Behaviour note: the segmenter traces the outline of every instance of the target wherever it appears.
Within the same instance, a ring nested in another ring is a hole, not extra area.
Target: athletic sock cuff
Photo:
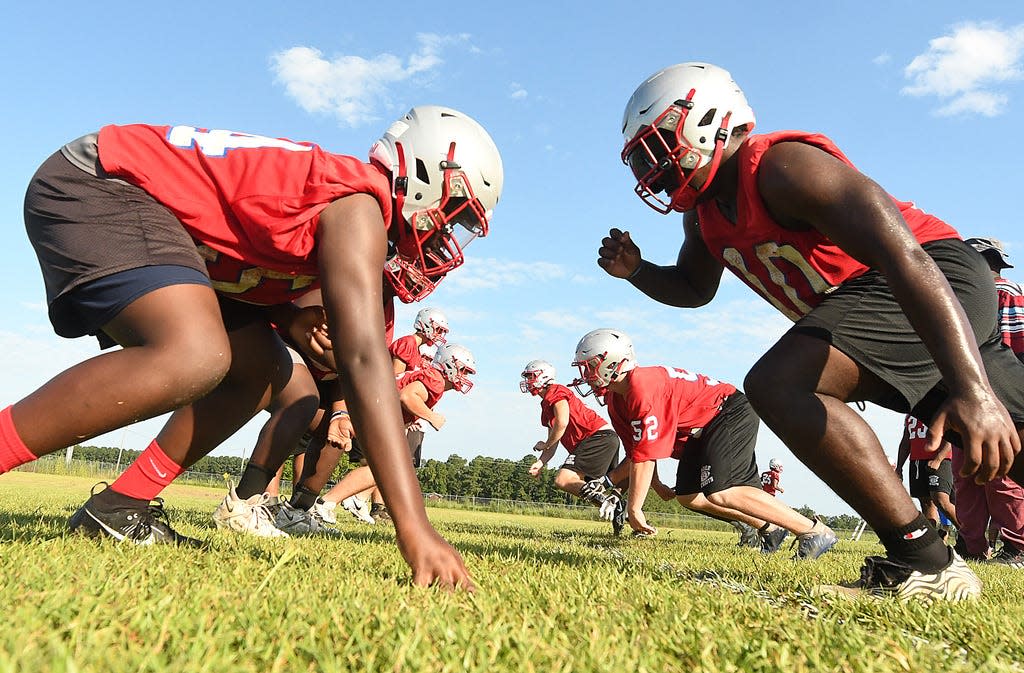
[[[5,473],[21,465],[34,461],[37,457],[23,443],[13,423],[12,412],[12,405],[0,411],[0,474]]]
[[[154,498],[179,475],[186,470],[165,454],[157,442],[153,440],[131,465],[110,487],[114,492],[134,498],[144,500],[150,500]]]

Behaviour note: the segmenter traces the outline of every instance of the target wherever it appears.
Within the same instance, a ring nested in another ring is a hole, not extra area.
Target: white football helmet
[[[473,386],[473,382],[467,377],[476,373],[475,366],[475,360],[472,354],[466,347],[456,344],[441,344],[438,348],[431,365],[439,371],[446,380],[451,383],[454,389],[464,394],[468,393]]]
[[[660,213],[691,210],[716,174],[724,150],[733,140],[733,130],[745,124],[749,132],[754,126],[754,114],[743,93],[726,70],[708,63],[688,62],[671,66],[652,75],[636,89],[625,108],[622,124],[625,145],[621,157],[637,180],[635,191],[642,200]],[[705,182],[697,189],[689,186],[695,171],[708,164],[712,166]]]
[[[770,460],[769,465],[770,470],[776,471],[781,473],[783,466],[781,462],[774,458]]]
[[[543,360],[535,360],[528,362],[521,374],[523,380],[519,383],[522,393],[530,393],[534,395],[539,395],[544,388],[555,382],[556,370],[552,364]]]
[[[418,106],[394,123],[370,149],[370,159],[390,172],[395,209],[393,221],[397,227],[394,249],[385,266],[385,273],[400,300],[407,303],[425,298],[447,273],[464,263],[463,250],[476,236],[486,236],[492,212],[500,197],[503,185],[503,166],[497,147],[483,127],[467,115],[449,108],[437,106]]]
[[[446,336],[449,331],[448,321],[445,315],[440,309],[429,307],[419,310],[414,321],[414,330],[425,338],[430,344],[437,343],[443,344],[446,340]]]
[[[580,369],[580,378],[571,383],[581,395],[585,396],[592,392],[599,397],[604,396],[610,383],[616,381],[625,373],[635,368],[636,360],[632,342],[626,334],[617,330],[606,328],[600,328],[590,332],[581,339],[576,348],[575,359],[571,365]],[[583,382],[589,386],[590,392],[580,388]]]

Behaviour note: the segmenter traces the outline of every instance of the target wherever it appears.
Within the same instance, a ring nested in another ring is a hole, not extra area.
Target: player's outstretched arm
[[[634,462],[630,473],[629,486],[629,495],[627,511],[629,521],[632,528],[639,533],[656,534],[657,530],[647,522],[642,508],[652,483],[656,467],[656,461],[648,461]]]
[[[356,194],[335,201],[322,212],[317,234],[323,296],[331,335],[345,335],[343,345],[335,342],[335,355],[346,402],[373,473],[382,492],[395,525],[399,548],[412,569],[414,583],[421,585],[438,584],[447,588],[462,587],[472,589],[473,585],[460,556],[433,528],[427,519],[421,491],[409,458],[391,360],[385,344],[382,287],[382,277],[386,248],[386,229],[377,201],[368,195]]]
[[[890,196],[875,182],[822,150],[803,143],[779,143],[766,152],[758,176],[758,189],[767,207],[782,226],[795,229],[814,227],[860,262],[883,273],[894,296],[935,361],[950,394],[930,423],[929,450],[937,449],[946,430],[957,430],[962,437],[965,460],[964,474],[974,474],[979,482],[1006,475],[1022,445],[1012,421],[988,382],[971,326],[947,279],[916,240]]]
[[[443,426],[446,420],[444,416],[433,411],[426,403],[428,396],[426,388],[421,381],[414,381],[402,389],[399,394],[402,407],[417,418],[425,420],[438,430]]]
[[[626,279],[637,288],[653,299],[661,303],[678,307],[696,307],[705,305],[715,296],[722,275],[723,267],[708,251],[702,240],[697,226],[695,213],[687,213],[684,219],[685,240],[674,265],[659,266],[643,259],[638,247],[632,240],[629,232],[613,228],[603,240],[598,252],[599,256],[598,263],[606,272],[615,277]]]

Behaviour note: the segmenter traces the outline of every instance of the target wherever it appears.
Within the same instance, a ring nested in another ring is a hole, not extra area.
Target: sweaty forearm
[[[644,259],[632,276],[627,279],[632,285],[651,298],[660,303],[675,307],[688,308],[703,306],[714,296],[713,290],[710,295],[694,286],[684,271],[678,265],[662,266],[656,265]]]

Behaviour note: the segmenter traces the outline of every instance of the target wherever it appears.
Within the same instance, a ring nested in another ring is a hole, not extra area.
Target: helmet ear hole
[[[427,184],[431,183],[430,182],[430,176],[425,164],[422,159],[416,157],[416,171],[417,179]]]

